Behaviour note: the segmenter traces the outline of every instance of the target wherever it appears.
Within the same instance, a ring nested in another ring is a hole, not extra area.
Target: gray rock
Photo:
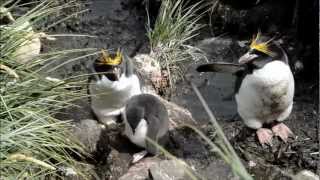
[[[112,180],[116,180],[128,171],[130,165],[131,159],[131,155],[129,154],[121,153],[118,151],[114,149],[112,149],[107,159],[108,159],[107,164],[108,164],[109,174],[109,175],[108,179]]]
[[[185,124],[194,125],[192,126],[197,126],[197,123],[192,116],[192,115],[189,110],[186,109],[174,103],[168,101],[161,98],[162,101],[166,107],[168,111],[169,119],[170,119],[169,130],[172,130],[178,127],[180,127],[184,125]]]
[[[127,173],[120,177],[119,180],[143,180],[150,179],[149,174],[149,170],[152,166],[156,165],[159,161],[161,161],[160,159],[153,157],[155,158],[146,158],[137,163],[130,167],[130,168]]]
[[[304,170],[302,171],[301,171],[292,178],[294,180],[319,180],[319,176],[308,170]]]
[[[234,176],[233,172],[232,172],[230,167],[221,160],[217,160],[210,163],[210,164],[206,169],[201,172],[201,174],[211,180],[226,180],[224,179],[233,180],[239,180],[239,178]]]
[[[159,162],[150,168],[150,175],[151,175],[153,180],[169,180],[167,179],[174,180],[187,180],[192,179],[188,176],[187,172],[188,170],[191,174],[192,173],[191,169],[187,167],[187,166],[183,161],[169,160],[165,160],[160,162]]]
[[[211,23],[212,21],[213,32],[219,34],[226,32],[236,33],[239,35],[241,35],[257,29],[252,27],[260,27],[263,31],[273,32],[277,30],[271,27],[279,27],[286,22],[290,22],[291,20],[289,15],[287,14],[291,13],[291,6],[288,6],[288,3],[281,1],[265,1],[257,0],[238,2],[240,1],[225,1],[221,2],[216,0],[211,1],[215,6],[215,12],[212,16]]]
[[[73,129],[73,133],[76,138],[84,145],[88,153],[101,157],[103,155],[107,156],[106,155],[110,152],[109,143],[109,139],[107,133],[106,133],[104,128],[95,120],[88,119],[84,119],[76,123]]]
[[[201,41],[197,44],[197,48],[201,49],[205,54],[209,61],[222,62],[220,61],[227,62],[233,62],[237,61],[237,54],[240,46],[237,42],[230,38],[215,37],[213,38],[208,38]]]
[[[98,180],[100,179],[97,174],[96,174],[94,165],[79,163],[78,165],[77,163],[77,168],[81,168],[84,172],[80,172],[85,174],[80,175],[80,174],[74,171],[75,170],[69,167],[59,167],[59,173],[60,173],[62,177],[61,178],[65,180],[81,180],[94,179]]]
[[[130,168],[127,173],[120,177],[119,180],[144,180],[148,179],[159,180],[188,180],[191,178],[187,175],[186,170],[190,171],[192,174],[192,170],[182,161],[170,160],[162,160],[156,157],[151,157],[153,158],[146,158],[130,167]]]
[[[142,85],[142,92],[145,93],[157,95],[157,90],[154,88],[158,85],[155,84],[157,83],[156,80],[157,78],[161,77],[161,69],[160,65],[151,55],[147,54],[137,54],[134,58],[134,63],[137,70],[138,75],[139,73],[141,83]]]

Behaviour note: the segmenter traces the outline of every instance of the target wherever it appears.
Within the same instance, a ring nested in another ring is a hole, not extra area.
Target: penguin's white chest
[[[90,89],[91,102],[91,106],[96,115],[100,118],[117,115],[120,114],[121,110],[124,106],[126,101],[133,96],[141,93],[139,80],[137,76],[133,75],[129,77],[122,75],[119,81],[111,81],[104,77],[100,80],[94,83],[91,83],[89,87]]]
[[[134,134],[130,126],[126,120],[125,121],[125,134],[131,141],[132,142],[137,145],[141,147],[146,147],[146,139],[148,128],[148,126],[146,120],[142,119],[141,120],[137,126]]]
[[[238,107],[238,112],[245,122],[251,119],[259,121],[262,123],[266,123],[275,120],[281,120],[285,118],[290,115],[292,105],[293,101],[294,91],[294,81],[292,73],[288,65],[280,61],[272,61],[264,66],[263,68],[255,70],[252,74],[247,75],[243,80],[238,93],[236,95],[236,99]],[[286,111],[290,111],[285,114]]]

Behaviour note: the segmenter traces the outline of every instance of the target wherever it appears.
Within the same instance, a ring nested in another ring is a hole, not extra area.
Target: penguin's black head
[[[126,116],[128,123],[132,130],[133,134],[134,134],[138,125],[143,118],[144,120],[144,109],[140,107],[126,107]]]
[[[94,62],[93,66],[95,71],[102,74],[99,74],[100,79],[102,76],[103,75],[107,77],[110,81],[115,81],[119,80],[121,75],[123,72],[122,64],[123,58],[122,54],[119,50],[114,54],[110,54],[103,50],[102,51],[102,56]]]
[[[250,48],[248,52],[239,58],[239,63],[242,64],[246,64],[251,63],[255,61],[271,61],[274,59],[280,59],[282,54],[282,49],[274,43],[273,42],[273,38],[269,38],[265,36],[261,36],[261,35],[260,31],[253,39],[250,45]]]

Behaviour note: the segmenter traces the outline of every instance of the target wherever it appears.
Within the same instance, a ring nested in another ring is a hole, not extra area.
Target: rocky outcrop
[[[99,175],[103,177],[107,175],[109,179],[120,179],[124,180],[147,179],[152,175],[153,178],[161,180],[168,176],[177,179],[186,179],[186,175],[183,169],[179,170],[175,161],[171,160],[165,160],[159,157],[148,157],[133,165],[131,163],[133,154],[141,150],[133,144],[125,137],[122,134],[124,125],[120,123],[112,127],[100,124],[91,116],[91,120],[88,113],[83,112],[90,111],[90,107],[87,102],[81,101],[81,108],[72,110],[73,117],[76,121],[73,134],[84,144],[87,150],[92,156],[94,162],[101,164],[100,170],[108,167],[108,173]],[[155,84],[157,79],[161,75],[160,66],[148,55],[138,55],[134,58],[137,68],[138,73],[143,81],[142,92],[152,94],[160,99],[164,104],[168,111],[170,121],[169,130],[170,141],[165,149],[176,156],[183,159],[200,147],[200,152],[207,151],[193,132],[183,126],[187,124],[197,127],[198,125],[188,110],[164,99],[158,95]],[[80,119],[85,116],[88,119]]]
[[[157,180],[169,180],[167,179],[176,180],[187,180],[191,179],[187,172],[187,171],[192,174],[193,174],[192,170],[188,167],[187,167],[185,163],[179,160],[163,160],[155,158],[148,158],[132,166],[126,174],[119,178],[119,180],[144,180],[148,179]]]

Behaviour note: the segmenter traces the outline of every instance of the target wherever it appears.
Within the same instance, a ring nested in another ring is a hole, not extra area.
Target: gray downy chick
[[[145,148],[145,151],[141,152],[140,157],[138,152],[135,158],[135,154],[133,162],[136,162],[142,158],[148,153],[155,154],[159,154],[159,149],[150,142],[147,138],[160,145],[164,147],[168,140],[169,119],[167,110],[164,104],[155,96],[148,94],[140,94],[142,95],[137,95],[131,98],[126,104],[123,116],[125,125],[125,129],[124,133],[130,140],[133,143],[140,147]]]

